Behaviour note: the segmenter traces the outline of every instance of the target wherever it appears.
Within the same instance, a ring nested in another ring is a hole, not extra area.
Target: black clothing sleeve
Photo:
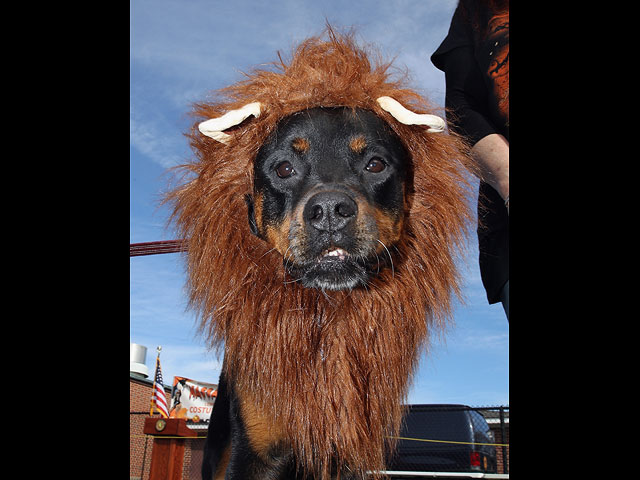
[[[472,146],[488,134],[498,133],[498,131],[489,119],[487,108],[487,99],[489,95],[482,74],[476,64],[472,48],[468,46],[460,46],[450,51],[443,60],[443,64],[447,88],[446,87],[445,107],[450,113],[449,120],[454,130],[467,138]]]

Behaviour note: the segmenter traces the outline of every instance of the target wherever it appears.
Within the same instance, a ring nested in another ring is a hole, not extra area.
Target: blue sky
[[[189,160],[191,154],[184,135],[190,122],[187,116],[192,102],[205,99],[209,92],[241,80],[241,72],[277,59],[278,49],[286,59],[293,47],[304,38],[321,33],[327,20],[336,28],[355,27],[360,44],[374,44],[386,58],[395,58],[395,66],[409,68],[413,87],[439,105],[444,105],[444,75],[431,64],[429,57],[445,36],[457,0],[351,0],[347,1],[273,0],[204,1],[130,0],[130,243],[176,238],[171,229],[166,227],[168,208],[157,205],[170,180],[166,169]],[[487,305],[477,263],[477,238],[472,230],[467,254],[459,262],[464,278],[464,304],[456,304],[453,324],[442,337],[434,339],[427,355],[423,355],[409,395],[410,403],[463,403],[476,406],[509,404],[509,376],[508,323],[500,304]],[[175,374],[216,384],[221,362],[197,335],[195,315],[187,309],[184,287],[186,276],[182,257],[177,253],[130,258],[130,341],[147,346],[147,366],[153,372],[156,345],[163,345],[161,359],[165,383],[170,384]]]

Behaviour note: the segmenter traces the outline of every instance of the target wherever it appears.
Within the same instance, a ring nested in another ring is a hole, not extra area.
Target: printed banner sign
[[[217,393],[217,385],[198,381],[183,377],[174,376],[173,387],[171,398],[170,413],[170,418],[185,418],[189,427],[208,427],[210,416]]]

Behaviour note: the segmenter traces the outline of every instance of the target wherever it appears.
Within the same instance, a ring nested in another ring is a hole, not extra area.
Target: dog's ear
[[[254,203],[253,198],[251,194],[246,194],[244,198],[248,208],[248,220],[250,229],[252,233],[258,237],[260,237],[255,217]]]

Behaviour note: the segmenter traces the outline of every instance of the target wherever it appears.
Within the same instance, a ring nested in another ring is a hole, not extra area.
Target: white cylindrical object
[[[147,347],[133,343],[130,343],[130,373],[138,374],[144,376],[145,378],[149,376],[148,372],[148,368],[145,364],[146,358]]]

